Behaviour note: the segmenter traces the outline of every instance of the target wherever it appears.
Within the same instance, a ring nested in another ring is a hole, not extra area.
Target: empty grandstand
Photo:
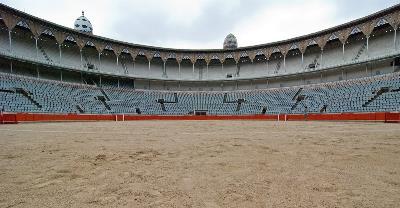
[[[400,4],[366,17],[313,34],[273,43],[246,47],[237,47],[237,41],[234,35],[228,35],[224,43],[224,49],[196,50],[172,49],[126,43],[93,35],[93,27],[84,14],[75,21],[75,29],[67,28],[33,16],[1,4],[0,9],[0,104],[6,112],[97,114],[189,115],[203,114],[212,115],[300,114],[318,113],[381,112],[400,111],[399,39],[397,32],[400,22]]]

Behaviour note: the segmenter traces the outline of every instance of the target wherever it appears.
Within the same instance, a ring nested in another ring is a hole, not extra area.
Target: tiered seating
[[[111,86],[102,88],[95,86],[60,82],[0,73],[0,107],[4,107],[6,111],[17,112],[73,113],[102,114],[112,113],[117,114],[135,114],[139,110],[142,114],[161,115],[185,115],[201,110],[207,111],[211,115],[260,114],[265,107],[268,114],[296,114],[325,112],[330,113],[353,112],[377,112],[400,111],[400,73],[393,73],[384,75],[330,83],[284,88],[257,90],[221,92],[184,92],[137,90],[130,88],[119,88]],[[164,99],[165,103],[156,102],[160,99]],[[179,101],[175,103],[175,93]]]

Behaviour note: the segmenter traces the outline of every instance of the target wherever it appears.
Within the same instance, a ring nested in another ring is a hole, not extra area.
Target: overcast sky
[[[222,48],[223,40],[227,34],[232,33],[237,37],[239,46],[246,46],[273,42],[311,33],[347,22],[397,4],[400,0],[0,0],[3,3],[33,15],[69,27],[73,27],[74,20],[81,15],[81,11],[85,10],[85,16],[92,22],[95,34],[101,36],[133,43],[173,48]]]

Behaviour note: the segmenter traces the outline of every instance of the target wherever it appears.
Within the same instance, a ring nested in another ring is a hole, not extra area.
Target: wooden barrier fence
[[[288,115],[284,114],[278,115],[235,115],[205,116],[197,116],[191,115],[177,116],[167,115],[169,116],[155,115],[93,115],[71,114],[44,114],[22,113],[4,113],[0,114],[0,124],[12,124],[30,122],[51,122],[74,121],[126,121],[149,120],[260,120],[283,121],[366,121],[377,122],[400,123],[400,113],[384,113],[352,113],[330,114],[326,114]]]

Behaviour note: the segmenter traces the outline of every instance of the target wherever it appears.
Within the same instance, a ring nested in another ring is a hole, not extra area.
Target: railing
[[[337,64],[320,67],[314,70],[308,70],[307,72],[297,71],[299,72],[290,73],[270,74],[266,76],[249,77],[243,78],[221,79],[216,78],[214,79],[201,80],[193,79],[173,79],[161,78],[147,77],[127,74],[115,72],[116,73],[98,71],[90,70],[82,66],[64,65],[66,64],[45,61],[38,59],[20,56],[9,52],[0,50],[0,56],[37,63],[47,66],[59,68],[76,71],[84,71],[101,75],[109,75],[127,78],[140,79],[148,79],[164,81],[225,81],[248,80],[270,78],[276,78],[280,77],[291,76],[301,74],[314,73],[320,71],[326,71],[334,69],[367,63],[384,59],[392,58],[400,55],[400,50],[390,51],[390,50],[385,53],[371,57],[367,57],[361,60],[353,60],[346,63]],[[299,65],[299,70],[301,67]]]

